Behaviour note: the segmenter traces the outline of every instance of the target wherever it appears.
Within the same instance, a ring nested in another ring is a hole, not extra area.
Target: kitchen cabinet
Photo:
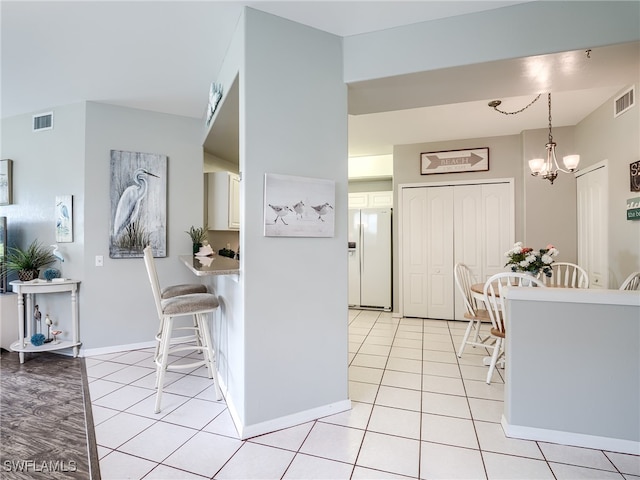
[[[238,174],[230,172],[214,172],[208,174],[208,228],[211,230],[240,230],[239,186],[240,179]]]
[[[393,191],[379,191],[377,192],[359,192],[349,193],[348,203],[349,209],[368,208],[376,208],[393,207]]]

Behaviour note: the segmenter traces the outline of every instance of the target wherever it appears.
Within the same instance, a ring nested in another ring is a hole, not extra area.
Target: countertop
[[[239,274],[239,261],[234,259],[218,255],[214,255],[209,257],[199,257],[191,255],[184,255],[178,257],[187,267],[191,272],[197,276],[224,275],[235,275]]]

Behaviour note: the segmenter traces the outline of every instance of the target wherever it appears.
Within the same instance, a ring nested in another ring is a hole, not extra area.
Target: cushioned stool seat
[[[164,299],[170,298],[182,295],[198,293],[207,293],[207,289],[205,285],[201,284],[178,284],[180,285],[175,285],[164,288],[161,292],[161,298]]]

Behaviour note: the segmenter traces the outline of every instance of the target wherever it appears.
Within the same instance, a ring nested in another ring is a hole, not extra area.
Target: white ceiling
[[[519,1],[284,1],[224,2],[220,1],[46,2],[0,1],[1,41],[1,82],[0,111],[3,118],[85,100],[101,102],[203,119],[209,86],[218,72],[243,6],[248,6],[338,35],[345,36],[523,3]],[[383,80],[350,86],[350,107],[349,134],[349,155],[370,155],[391,153],[393,144],[401,144],[516,133],[529,128],[544,128],[547,123],[546,99],[541,99],[523,114],[505,117],[486,107],[489,100],[500,98],[506,111],[528,104],[537,92],[553,90],[554,126],[574,125],[626,84],[638,79],[638,44],[634,49],[594,51],[589,63],[577,52],[466,67],[476,76],[460,75],[461,70],[451,69],[391,79],[394,89]],[[541,84],[523,73],[531,71],[533,65],[537,72],[548,68],[551,73],[546,84]],[[477,78],[478,74],[492,78],[491,82],[455,82],[456,78]],[[565,71],[568,65],[579,65],[572,76],[552,74]]]

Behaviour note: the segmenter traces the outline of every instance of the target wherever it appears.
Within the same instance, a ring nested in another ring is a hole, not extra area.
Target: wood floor
[[[2,350],[0,361],[0,440],[2,447],[0,455],[0,479],[100,479],[97,453],[84,359],[65,356],[46,352],[35,354],[25,354],[25,364],[19,364],[19,354]]]

